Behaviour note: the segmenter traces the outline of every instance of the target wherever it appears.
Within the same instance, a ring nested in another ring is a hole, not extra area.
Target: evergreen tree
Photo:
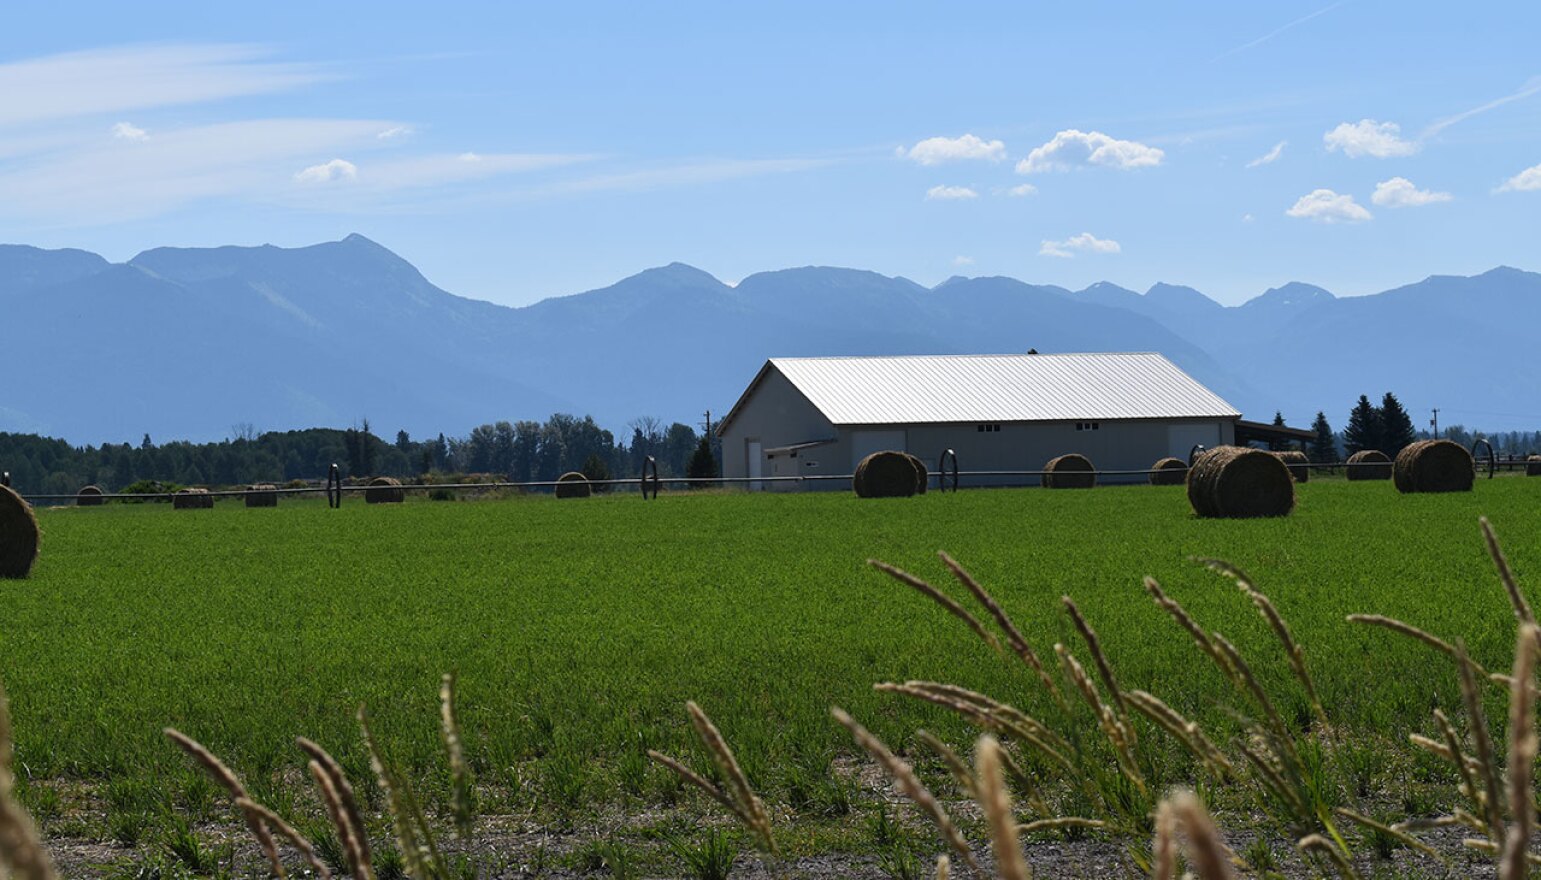
[[[1416,440],[1416,433],[1409,415],[1392,393],[1387,392],[1379,409],[1380,441],[1376,448],[1393,458],[1405,447]]]
[[[1288,441],[1282,438],[1275,438],[1268,441],[1270,451],[1284,451],[1289,449],[1290,445]],[[1281,411],[1277,411],[1273,421],[1272,426],[1281,428],[1286,427],[1286,423]]]
[[[1362,395],[1350,415],[1348,424],[1344,432],[1344,448],[1349,455],[1364,450],[1375,450],[1381,447],[1381,431],[1379,410],[1371,404],[1366,395]]]
[[[1332,430],[1323,412],[1319,411],[1312,426],[1316,436],[1311,443],[1308,455],[1312,462],[1323,464],[1335,462],[1339,459]]]
[[[693,478],[715,478],[719,476],[717,462],[713,455],[709,438],[702,436],[699,441],[696,448],[689,461],[687,469],[687,476]]]
[[[596,451],[588,456],[580,470],[589,481],[606,481],[612,478],[606,462]],[[610,487],[606,485],[594,486],[595,491],[602,492],[608,491]]]

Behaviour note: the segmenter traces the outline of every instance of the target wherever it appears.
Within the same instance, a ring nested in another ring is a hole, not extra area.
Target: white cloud
[[[973,258],[965,255],[958,255],[953,258],[952,265],[956,267],[963,267],[971,265],[975,262]]]
[[[933,137],[918,142],[905,154],[902,147],[899,151],[918,164],[930,166],[952,161],[967,160],[985,160],[996,162],[1006,158],[1005,145],[1001,140],[986,141],[971,134],[967,133],[957,138]]]
[[[1512,177],[1499,187],[1497,191],[1532,191],[1541,190],[1541,163],[1524,170]]]
[[[1400,126],[1395,123],[1364,119],[1357,123],[1342,123],[1322,136],[1328,151],[1342,150],[1349,158],[1365,157],[1384,158],[1407,156],[1417,152],[1419,144],[1400,138]]]
[[[1036,194],[1038,190],[1035,186],[1029,183],[1025,183],[1012,187],[1007,192],[1008,196],[1017,198],[1030,196]]]
[[[1281,141],[1274,146],[1269,152],[1247,163],[1245,167],[1250,169],[1272,163],[1279,159],[1287,142]]]
[[[357,179],[358,175],[357,166],[347,160],[339,159],[333,159],[325,163],[310,166],[295,174],[295,180],[302,183],[313,184]]]
[[[1372,202],[1380,206],[1394,208],[1415,207],[1451,201],[1453,197],[1450,193],[1416,189],[1415,185],[1404,177],[1396,177],[1378,183],[1372,197]]]
[[[1289,209],[1285,212],[1287,216],[1308,219],[1323,223],[1354,222],[1366,221],[1372,219],[1372,214],[1349,195],[1339,194],[1329,189],[1322,188],[1302,197]]]
[[[1106,166],[1124,170],[1160,165],[1165,153],[1160,149],[1133,141],[1116,139],[1099,132],[1084,132],[1072,129],[1058,132],[1050,141],[1034,149],[1016,165],[1016,173],[1024,174],[1066,169],[1078,165]]]
[[[1242,220],[1243,223],[1253,223],[1255,219],[1251,213],[1247,213],[1243,215]]]
[[[409,136],[415,133],[415,129],[410,126],[404,125],[396,125],[379,132],[376,137],[381,140],[390,140],[397,139]]]
[[[113,138],[132,141],[145,141],[149,139],[148,131],[126,122],[119,122],[112,127]]]
[[[1121,247],[1117,241],[1097,239],[1093,234],[1084,232],[1061,241],[1042,240],[1039,255],[1066,258],[1072,258],[1077,253],[1106,254],[1121,253]]]
[[[969,187],[959,186],[950,186],[936,185],[927,190],[925,198],[929,200],[964,200],[978,198],[978,193]]]

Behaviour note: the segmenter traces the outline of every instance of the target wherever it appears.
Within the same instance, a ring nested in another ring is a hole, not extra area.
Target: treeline
[[[1433,438],[1432,431],[1416,429],[1410,416],[1393,393],[1387,392],[1378,406],[1363,394],[1350,412],[1345,428],[1340,432],[1334,432],[1324,412],[1318,412],[1312,426],[1315,437],[1305,450],[1312,461],[1324,463],[1346,460],[1348,456],[1363,450],[1378,450],[1393,458],[1403,448],[1414,441]],[[1488,440],[1499,457],[1522,458],[1541,449],[1541,431],[1530,432],[1516,431],[1490,433],[1468,429],[1460,424],[1440,428],[1439,438],[1451,440],[1469,448],[1479,438]],[[1274,425],[1285,424],[1282,414],[1276,414]]]
[[[359,427],[259,433],[247,426],[237,426],[233,439],[201,444],[178,441],[156,445],[148,434],[138,443],[77,447],[59,439],[0,432],[0,471],[9,471],[14,489],[26,495],[69,495],[89,484],[113,493],[143,483],[222,486],[324,479],[334,462],[346,477],[389,476],[409,479],[430,474],[483,474],[517,482],[550,481],[568,471],[582,471],[593,480],[639,476],[647,456],[654,456],[661,476],[687,476],[696,457],[695,472],[700,473],[702,438],[690,425],[675,423],[666,427],[656,418],[642,417],[629,424],[630,437],[620,440],[589,418],[557,413],[545,421],[502,421],[477,427],[467,437],[438,436],[420,441],[399,430],[392,442],[375,435],[366,420]]]

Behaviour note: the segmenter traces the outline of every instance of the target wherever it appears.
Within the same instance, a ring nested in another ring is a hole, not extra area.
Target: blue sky
[[[1158,281],[1191,285],[1231,305],[1291,279],[1317,283],[1343,295],[1371,293],[1436,274],[1474,274],[1500,264],[1541,271],[1541,52],[1541,4],[1314,2],[1174,4],[440,4],[58,4],[12,7],[0,37],[0,241],[91,249],[117,261],[155,245],[306,244],[360,232],[399,252],[447,291],[513,305],[606,285],[641,269],[680,259],[731,282],[753,272],[809,264],[853,266],[934,284],[951,275],[1005,275],[1075,288],[1106,279],[1141,291]]]

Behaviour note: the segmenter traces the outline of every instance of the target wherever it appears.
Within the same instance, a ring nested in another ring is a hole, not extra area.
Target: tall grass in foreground
[[[1080,647],[1052,645],[1057,666],[1048,666],[986,589],[945,553],[943,563],[999,629],[1026,682],[1049,693],[1048,711],[1038,718],[985,694],[938,681],[879,682],[876,689],[945,707],[980,729],[971,765],[933,735],[917,733],[980,808],[995,874],[1004,880],[1026,880],[1030,875],[1020,837],[1038,832],[1088,828],[1118,841],[1139,870],[1161,880],[1178,877],[1181,851],[1197,877],[1218,880],[1240,873],[1274,876],[1271,866],[1252,863],[1228,847],[1198,793],[1183,787],[1161,795],[1163,772],[1153,740],[1162,734],[1191,757],[1201,776],[1198,791],[1228,787],[1248,797],[1268,825],[1291,838],[1302,859],[1316,872],[1359,878],[1345,827],[1355,826],[1443,861],[1444,855],[1416,835],[1427,828],[1460,827],[1471,833],[1463,845],[1493,857],[1501,880],[1522,880],[1541,859],[1529,851],[1537,807],[1532,778],[1537,756],[1536,677],[1541,631],[1487,521],[1481,529],[1518,623],[1510,672],[1490,673],[1469,658],[1466,648],[1392,618],[1356,614],[1349,619],[1411,637],[1448,658],[1459,681],[1467,732],[1436,709],[1437,737],[1413,735],[1412,745],[1453,765],[1466,806],[1438,818],[1389,823],[1333,802],[1324,786],[1323,754],[1336,745],[1330,711],[1320,702],[1305,651],[1273,604],[1240,569],[1216,560],[1196,560],[1231,582],[1268,623],[1309,709],[1289,718],[1238,649],[1220,631],[1207,630],[1150,578],[1145,591],[1228,682],[1238,732],[1226,740],[1181,715],[1154,693],[1124,689],[1092,623],[1068,595],[1060,601]],[[388,854],[405,875],[422,880],[456,880],[466,872],[439,843],[440,826],[424,812],[410,783],[385,759],[361,707],[356,718],[396,847],[377,863],[353,787],[332,755],[311,740],[298,739],[350,877],[373,880]],[[768,813],[722,732],[693,701],[685,709],[722,782],[717,783],[658,751],[648,755],[727,809],[769,857],[780,855]],[[235,773],[201,744],[169,727],[165,735],[227,792],[275,877],[287,876],[278,841],[283,840],[318,878],[332,876],[318,846],[250,793]],[[911,766],[846,712],[834,706],[832,714],[934,826],[951,854],[937,859],[936,877],[949,877],[953,856],[976,873],[986,873],[981,852]],[[0,691],[0,865],[19,880],[53,880],[55,872],[30,818],[15,800],[8,712]],[[450,770],[450,824],[464,841],[473,835],[476,809],[456,714],[454,678],[445,675],[440,691],[441,732]],[[1001,640],[977,616],[933,584],[876,561],[873,566],[929,597],[1004,656]],[[1507,741],[1502,753],[1491,735],[1483,703],[1494,688],[1508,697]],[[1064,815],[1051,804],[1057,788],[1084,814]],[[732,861],[714,856],[715,871],[725,875]]]

